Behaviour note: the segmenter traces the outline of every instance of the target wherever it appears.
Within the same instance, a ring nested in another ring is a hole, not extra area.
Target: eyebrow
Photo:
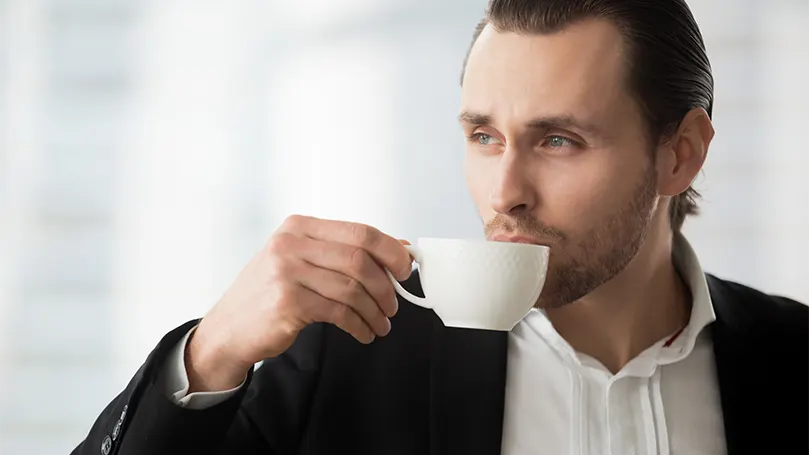
[[[570,115],[538,117],[531,120],[526,123],[526,127],[537,130],[562,129],[572,129],[595,135],[603,136],[603,134],[596,125],[582,121]],[[492,116],[485,114],[463,110],[458,117],[459,122],[476,126],[491,126],[493,122]]]

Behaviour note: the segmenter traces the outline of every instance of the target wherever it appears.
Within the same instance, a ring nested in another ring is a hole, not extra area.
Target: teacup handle
[[[429,309],[433,307],[428,303],[426,298],[416,296],[405,290],[388,269],[385,270],[396,291],[404,298],[408,301],[414,304]],[[416,263],[420,263],[422,258],[421,251],[415,246],[409,245],[405,245],[405,247],[414,259]]]

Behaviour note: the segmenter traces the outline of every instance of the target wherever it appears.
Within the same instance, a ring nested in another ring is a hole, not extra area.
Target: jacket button
[[[118,420],[114,427],[113,431],[111,436],[113,441],[117,440],[118,436],[120,435],[120,431],[122,426],[122,420]]]
[[[101,451],[102,455],[109,455],[112,445],[112,441],[110,437],[111,436],[106,436],[102,443],[101,447]]]

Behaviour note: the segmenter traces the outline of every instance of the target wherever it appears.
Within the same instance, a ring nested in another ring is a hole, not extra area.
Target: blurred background
[[[124,385],[165,331],[202,314],[217,300],[241,268],[286,215],[297,213],[367,222],[403,239],[424,236],[480,237],[480,225],[461,178],[462,136],[456,122],[461,62],[486,0],[202,0],[0,0],[0,454],[67,454],[83,438],[99,412]],[[704,194],[703,215],[687,222],[685,230],[710,273],[809,302],[809,184],[809,155],[804,134],[809,120],[809,1],[690,0],[705,37],[716,76],[715,122],[717,135],[698,187]]]

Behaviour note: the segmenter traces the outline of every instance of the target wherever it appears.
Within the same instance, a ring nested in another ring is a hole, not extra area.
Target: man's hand
[[[372,227],[361,224],[299,216],[288,217],[260,252],[249,262],[223,297],[202,320],[187,346],[185,359],[191,385],[189,392],[224,390],[238,386],[255,363],[266,358],[278,356],[290,347],[301,330],[313,322],[327,322],[336,325],[363,343],[371,343],[376,336],[385,336],[391,329],[389,318],[395,314],[398,308],[395,291],[385,272],[386,267],[399,280],[405,280],[411,273],[411,257],[401,242]]]

